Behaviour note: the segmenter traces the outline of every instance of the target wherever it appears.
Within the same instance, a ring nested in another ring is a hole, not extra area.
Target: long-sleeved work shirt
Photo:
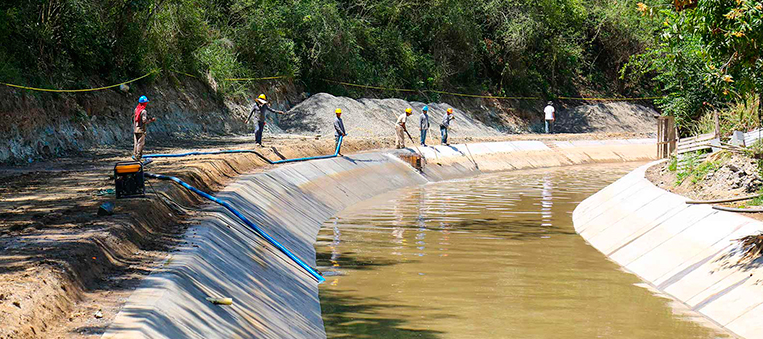
[[[134,133],[146,133],[147,129],[148,115],[146,110],[142,110],[139,117],[136,122],[135,120],[134,123]]]
[[[451,114],[445,113],[442,119],[441,126],[446,128],[449,127],[449,124],[452,119],[453,121],[453,118]]]
[[[342,119],[340,117],[336,117],[334,121],[335,135],[335,137],[343,136],[347,135],[346,134]]]
[[[269,106],[268,104],[258,105],[260,104],[255,103],[251,110],[248,118],[246,119],[249,120],[254,114],[255,120],[255,121],[260,122],[264,122],[265,120],[266,115],[268,112],[272,113],[273,111]]]
[[[428,114],[424,114],[422,113],[420,117],[420,130],[428,130],[430,126],[430,124]]]

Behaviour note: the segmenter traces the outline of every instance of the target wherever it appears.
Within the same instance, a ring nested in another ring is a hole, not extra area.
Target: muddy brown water
[[[640,164],[606,164],[501,173],[398,190],[351,207],[325,223],[317,238],[318,263],[328,280],[320,286],[321,307],[328,338],[722,338],[728,335],[681,305],[654,291],[590,246],[574,230],[570,216],[578,203]]]

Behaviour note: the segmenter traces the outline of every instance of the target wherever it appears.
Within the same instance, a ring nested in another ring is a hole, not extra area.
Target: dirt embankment
[[[0,147],[0,163],[21,165],[58,157],[73,155],[91,148],[132,143],[131,116],[140,95],[147,95],[151,101],[147,109],[151,115],[159,119],[149,129],[156,139],[181,139],[203,135],[221,135],[243,133],[249,129],[242,123],[250,105],[247,100],[223,100],[207,85],[196,80],[162,73],[160,78],[148,85],[136,84],[127,92],[115,90],[67,94],[25,91],[0,86],[0,119],[5,122],[0,125],[0,143],[9,147]],[[267,92],[276,108],[287,109],[303,99],[297,87],[291,81],[269,83],[252,88],[252,93]]]
[[[654,133],[656,130],[656,121],[655,117],[660,115],[655,110],[649,107],[627,102],[616,102],[612,103],[603,103],[591,105],[582,105],[560,110],[558,114],[554,129],[558,132],[563,133],[586,133],[601,132],[620,133],[624,132],[647,133]]]
[[[712,200],[733,198],[752,194],[758,191],[763,183],[755,160],[745,156],[724,151],[710,155],[705,159],[677,161],[673,160],[651,167],[647,172],[647,178],[656,185],[671,192],[698,200]]]
[[[653,166],[647,170],[646,177],[655,185],[670,192],[681,195],[694,200],[720,200],[755,195],[763,188],[763,179],[756,160],[747,156],[726,151],[721,151],[709,155],[703,159],[693,155],[685,156],[680,162],[674,159],[658,165]],[[730,207],[751,207],[763,204],[763,199],[751,199],[742,201],[719,204]],[[763,221],[763,215],[758,213],[747,215]]]
[[[239,135],[252,129],[243,123],[257,93],[266,93],[274,108],[290,111],[290,115],[269,118],[267,128],[271,133],[330,134],[334,109],[341,108],[347,113],[343,116],[350,134],[360,136],[382,136],[392,129],[397,115],[409,107],[414,108],[412,130],[417,130],[420,109],[425,103],[391,99],[354,99],[319,93],[307,98],[300,87],[289,80],[256,84],[243,99],[225,100],[206,84],[197,80],[163,73],[151,85],[136,84],[127,92],[115,90],[69,94],[36,92],[0,87],[0,117],[5,123],[0,125],[0,142],[9,146],[0,149],[0,162],[21,165],[68,155],[106,145],[129,145],[132,141],[131,117],[138,97],[145,94],[150,98],[149,113],[159,119],[150,127],[154,138],[170,140],[219,135]],[[440,102],[430,103],[431,136],[439,134],[439,123],[446,108],[455,107],[456,120],[451,131],[452,136],[486,137],[508,133],[517,134],[542,131],[544,102],[531,101],[508,101],[455,97],[447,97]],[[570,109],[559,108],[556,131],[560,133],[630,132],[639,133],[654,133],[654,123],[650,116],[655,112],[647,107],[626,103],[577,106]]]
[[[177,186],[165,182],[149,181],[146,198],[117,200],[106,190],[114,187],[112,174],[114,161],[124,160],[126,152],[114,148],[91,153],[87,158],[71,158],[56,163],[38,164],[34,169],[5,172],[0,181],[0,206],[2,223],[0,227],[0,324],[0,338],[52,338],[97,337],[104,329],[142,277],[158,267],[185,228],[184,224],[198,213],[197,207],[204,201]],[[178,176],[207,192],[217,191],[241,173],[271,167],[253,153],[235,155],[195,157],[176,159],[158,159],[147,169],[152,172]],[[271,140],[268,148],[259,149],[263,155],[274,160],[332,153],[333,139],[316,140],[296,137]],[[217,149],[223,142],[226,148],[254,149],[251,138],[235,141],[217,139],[185,141],[189,143]],[[390,140],[364,141],[347,141],[345,152],[390,146]],[[98,205],[107,201],[116,202],[115,214],[109,216],[97,216]],[[160,149],[171,152],[188,145],[183,143]],[[95,316],[99,310],[103,318]]]
[[[411,102],[398,99],[354,99],[319,93],[307,99],[290,110],[290,118],[279,121],[279,127],[285,131],[293,133],[306,133],[329,134],[333,133],[332,124],[335,109],[340,107],[344,111],[343,118],[350,134],[366,136],[378,136],[389,135],[389,131],[393,130],[397,116],[410,106],[415,112],[409,119],[409,130],[418,131],[419,117],[423,106],[428,105],[431,126],[430,133],[439,134],[439,124],[447,108],[453,108],[456,119],[453,124],[450,135],[457,136],[490,137],[510,133],[518,133],[541,132],[543,123],[542,105],[521,114],[515,110],[502,111],[495,106],[496,102],[467,100],[459,101],[457,107],[447,103],[433,103]],[[631,103],[618,102],[576,106],[568,109],[560,108],[556,117],[555,132],[560,133],[626,133],[653,134],[656,129],[656,121],[655,117],[659,115],[654,109]]]

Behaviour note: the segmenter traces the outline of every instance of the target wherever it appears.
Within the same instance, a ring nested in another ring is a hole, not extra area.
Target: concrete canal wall
[[[163,266],[147,277],[132,295],[102,338],[325,338],[316,281],[276,250],[262,241],[222,208],[210,205],[201,221],[187,230],[180,245]],[[654,139],[551,142],[527,141],[488,143],[421,148],[427,161],[422,174],[397,157],[414,152],[410,150],[370,153],[285,165],[260,173],[244,175],[215,196],[228,201],[272,236],[310,265],[315,266],[314,242],[322,224],[332,216],[347,207],[382,193],[408,186],[496,171],[537,168],[600,162],[646,161],[655,156]],[[232,306],[216,306],[204,299],[209,296],[234,298]]]
[[[625,268],[657,288],[734,333],[744,338],[763,338],[763,272],[760,267],[761,260],[748,264],[739,264],[734,254],[737,247],[733,239],[763,231],[763,223],[739,214],[714,210],[708,205],[686,205],[686,198],[660,189],[644,177],[649,164],[637,169],[582,202],[573,212],[573,220],[576,231],[594,247]]]

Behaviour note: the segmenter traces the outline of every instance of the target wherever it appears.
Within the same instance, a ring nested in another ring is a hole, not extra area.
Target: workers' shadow
[[[445,145],[444,147],[450,148],[451,149],[463,156],[466,156],[466,154],[461,151],[457,148],[451,145]]]
[[[338,158],[344,159],[353,164],[364,163],[379,163],[383,162],[381,160],[367,159],[362,159],[356,158],[349,156],[341,156]]]
[[[283,154],[279,152],[277,148],[275,146],[271,146],[270,148],[273,153],[281,160],[285,160],[286,158]]]
[[[474,165],[477,170],[479,170],[479,165],[471,154],[471,153],[468,155],[460,150],[454,146],[450,145],[442,145],[440,146],[447,147],[460,154],[460,155],[465,157]],[[437,152],[440,153],[440,151],[435,147],[432,148]],[[464,145],[467,149],[468,151],[468,145],[467,147],[465,143]]]

